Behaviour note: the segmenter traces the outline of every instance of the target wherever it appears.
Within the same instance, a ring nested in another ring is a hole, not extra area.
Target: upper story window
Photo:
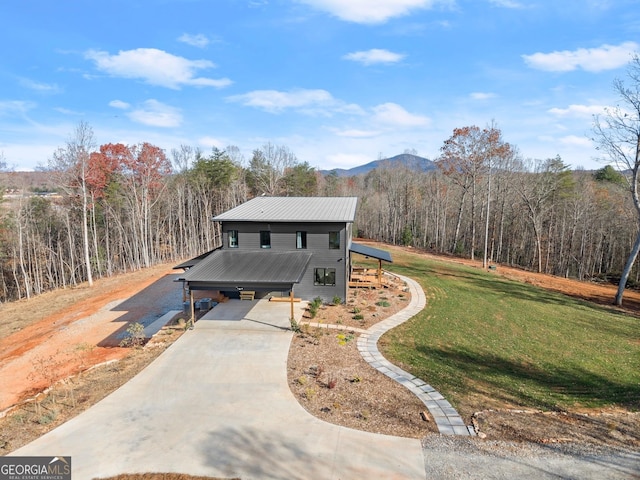
[[[238,248],[239,245],[238,240],[238,230],[229,230],[228,233],[228,244],[229,248]]]
[[[271,240],[270,231],[260,231],[260,247],[263,248],[271,248]]]
[[[338,232],[332,231],[334,232],[329,232],[329,249],[340,249],[340,232]]]
[[[296,234],[296,249],[306,249],[307,247],[307,232],[305,231],[297,231]]]

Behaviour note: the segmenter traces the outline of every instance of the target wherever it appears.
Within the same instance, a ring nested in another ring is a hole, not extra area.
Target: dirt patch
[[[589,444],[620,448],[640,449],[640,414],[623,411],[593,411],[588,413],[570,412],[549,412],[518,410],[488,410],[474,414],[472,422],[484,438],[543,444],[564,444],[568,443]]]

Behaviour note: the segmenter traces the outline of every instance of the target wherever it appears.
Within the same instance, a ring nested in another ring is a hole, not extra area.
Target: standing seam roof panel
[[[355,221],[355,217],[357,202],[357,197],[255,197],[255,198],[213,218],[214,221],[242,221],[265,222],[340,222],[351,223]]]

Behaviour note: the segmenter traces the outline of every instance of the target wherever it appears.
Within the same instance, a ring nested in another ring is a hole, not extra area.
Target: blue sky
[[[588,139],[593,115],[617,101],[611,82],[624,76],[632,54],[640,51],[640,7],[635,0],[80,0],[7,0],[0,3],[0,51],[0,154],[11,169],[32,169],[47,162],[56,148],[63,146],[81,120],[92,126],[97,144],[150,142],[169,152],[182,144],[198,147],[207,153],[214,147],[238,146],[246,158],[267,142],[288,147],[299,159],[319,169],[348,168],[409,150],[434,160],[454,128],[472,125],[483,127],[495,121],[506,141],[518,146],[523,157],[543,159],[559,154],[571,167],[600,168],[595,148]]]

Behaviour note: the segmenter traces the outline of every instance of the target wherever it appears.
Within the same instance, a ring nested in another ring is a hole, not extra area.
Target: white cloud
[[[150,48],[140,48],[135,50],[121,51],[115,55],[111,55],[107,52],[94,50],[90,50],[85,53],[85,57],[93,61],[99,70],[116,77],[141,79],[150,84],[175,89],[179,89],[182,85],[221,88],[229,85],[233,82],[226,78],[216,79],[195,76],[199,70],[214,68],[215,64],[207,60],[191,60],[170,54],[161,50]]]
[[[392,52],[384,49],[373,49],[366,51],[358,51],[347,54],[342,57],[344,59],[359,62],[366,66],[382,63],[383,64],[395,63],[400,61],[407,55]]]
[[[150,126],[159,127],[178,127],[182,122],[182,116],[179,110],[175,108],[162,103],[154,99],[150,99],[145,101],[141,107],[134,110],[128,114],[128,117],[135,122]]]
[[[586,137],[582,137],[574,135],[569,135],[559,139],[560,143],[566,146],[577,147],[584,147],[586,148],[593,147],[593,143]]]
[[[380,135],[381,131],[371,130],[347,129],[345,130],[335,130],[336,135],[343,137],[352,138],[371,138]]]
[[[209,149],[216,148],[221,150],[224,149],[226,144],[224,142],[212,137],[208,136],[204,136],[198,140],[198,143],[203,146]]]
[[[83,115],[83,113],[62,107],[57,107],[53,109],[65,115]]]
[[[193,35],[185,33],[179,37],[178,40],[179,41],[195,47],[202,48],[206,47],[210,42],[210,41],[205,35],[201,34]]]
[[[383,23],[394,17],[407,15],[411,10],[429,8],[438,3],[451,3],[451,0],[297,0],[300,2],[311,6],[319,10],[327,12],[343,20],[357,23],[372,24]]]
[[[373,108],[374,115],[374,119],[376,122],[394,126],[405,127],[427,126],[431,121],[428,117],[412,114],[399,105],[394,103],[384,103]]]
[[[25,87],[38,92],[43,93],[51,93],[56,94],[61,91],[59,87],[54,84],[49,84],[38,82],[24,78],[20,78],[20,84]]]
[[[519,9],[526,8],[522,3],[512,0],[489,0],[490,3],[496,6],[501,7],[513,9]]]
[[[548,53],[535,53],[531,55],[522,55],[522,57],[531,68],[547,71],[554,71],[563,72],[572,71],[580,68],[586,71],[593,72],[615,69],[623,66],[630,62],[633,54],[640,49],[640,44],[630,41],[616,46],[605,44],[597,48],[582,48],[572,51],[567,50]]]
[[[244,94],[227,97],[228,101],[239,103],[243,105],[261,109],[271,113],[279,113],[287,109],[295,109],[303,113],[314,115],[330,115],[333,113],[345,113],[362,114],[362,110],[356,105],[346,103],[334,98],[330,93],[325,90],[319,89],[296,89],[289,92],[273,90],[257,90]]]
[[[470,94],[470,97],[475,100],[487,100],[498,97],[495,93],[485,92],[474,92]]]
[[[23,115],[28,111],[34,108],[35,104],[31,102],[23,101],[0,101],[0,115],[12,115],[16,114]]]
[[[130,104],[126,102],[119,100],[114,100],[110,102],[109,101],[109,106],[113,107],[114,108],[125,110],[129,108],[130,108]]]
[[[573,104],[568,107],[564,109],[560,108],[553,108],[548,110],[548,112],[554,115],[561,117],[589,117],[600,114],[604,113],[606,107],[599,105],[583,105]]]

